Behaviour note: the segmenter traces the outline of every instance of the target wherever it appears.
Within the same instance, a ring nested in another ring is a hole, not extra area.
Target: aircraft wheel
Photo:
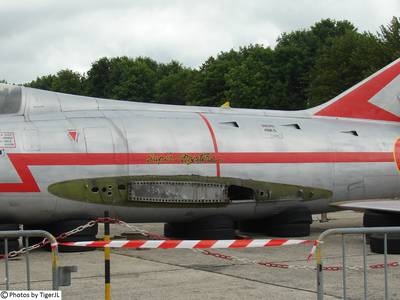
[[[312,222],[312,215],[308,208],[304,207],[299,207],[295,209],[290,209],[269,218],[264,221],[268,224],[274,224],[278,223],[287,224],[293,224],[306,223],[311,224]]]
[[[201,230],[220,229],[230,229],[234,228],[234,222],[230,217],[222,215],[217,215],[219,216],[213,216],[201,218],[192,222],[188,223],[188,229],[191,231]]]
[[[47,225],[24,225],[24,230],[41,230],[48,231]],[[28,241],[29,246],[31,246],[43,241],[44,237],[30,237]],[[25,245],[25,239],[23,239],[23,245]],[[39,249],[35,249],[35,250],[39,250],[43,248],[37,248]]]
[[[184,223],[165,223],[164,226],[164,236],[171,238],[176,238],[181,239],[185,238],[186,234],[186,229]]]
[[[400,226],[400,216],[399,214],[391,213],[381,213],[373,211],[366,211],[363,216],[363,226],[366,227],[383,227]]]
[[[17,224],[0,224],[0,231],[12,231],[19,230],[19,225]]]
[[[308,223],[283,224],[282,223],[274,224],[263,224],[251,222],[244,222],[246,223],[241,222],[240,231],[247,232],[263,233],[271,236],[280,237],[301,237],[310,235],[310,224]]]
[[[264,233],[272,236],[289,237],[295,237],[308,236],[310,233],[310,225],[312,222],[312,216],[309,210],[305,207],[298,207],[300,208],[288,210],[281,213],[270,218],[264,219],[241,221],[239,225],[239,229],[244,232]]]
[[[371,234],[370,237],[370,247],[371,251],[375,253],[382,254],[384,253],[384,236],[381,234]],[[387,253],[390,254],[400,254],[400,234],[388,234],[387,241]]]
[[[231,239],[235,239],[236,237],[236,233],[234,229],[232,228],[224,228],[220,229],[216,229],[202,230],[189,232],[187,236],[188,239],[197,239],[204,240],[209,239],[207,240]]]
[[[297,223],[295,224],[280,224],[272,225],[268,227],[266,227],[265,231],[268,235],[276,237],[298,237],[309,236],[310,234],[310,224],[308,223]]]
[[[248,232],[261,233],[265,231],[265,226],[263,226],[262,220],[247,220],[239,222],[239,230],[243,232]]]
[[[18,238],[8,238],[8,252],[13,251],[19,250],[19,243]],[[20,230],[19,225],[20,224],[0,224],[0,231],[16,231]],[[4,239],[2,238],[0,238],[0,254],[4,254],[5,251],[4,246]]]
[[[168,223],[164,225],[164,234],[166,237],[184,239],[233,239],[236,237],[233,220],[229,217],[225,216],[213,216],[199,219],[192,222],[172,223]]]

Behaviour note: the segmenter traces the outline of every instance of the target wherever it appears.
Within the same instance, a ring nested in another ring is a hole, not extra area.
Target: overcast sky
[[[158,61],[165,62],[175,59],[188,66],[197,67],[209,57],[223,51],[254,43],[259,43],[273,47],[280,33],[308,27],[323,18],[344,19],[350,20],[360,31],[376,32],[382,24],[388,24],[393,16],[400,16],[400,0],[240,0],[236,1],[212,0],[183,0],[179,1],[155,0],[0,0],[0,78],[13,83],[24,83],[43,75],[54,73],[66,67],[80,72],[87,72],[91,63],[104,56],[149,56]]]

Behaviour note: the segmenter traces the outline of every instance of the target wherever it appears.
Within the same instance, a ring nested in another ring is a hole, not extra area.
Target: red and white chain
[[[94,226],[99,223],[103,223],[118,224],[124,226],[128,228],[134,232],[142,235],[147,238],[154,239],[165,239],[164,237],[157,235],[151,233],[136,226],[132,225],[120,220],[108,217],[104,218],[99,218],[95,220],[92,220],[85,224],[77,227],[71,230],[61,234],[54,238],[58,241],[65,239],[68,237]],[[22,248],[20,250],[8,252],[8,258],[13,258],[25,253],[45,246],[51,242],[45,237],[42,241],[34,245]],[[0,254],[0,259],[2,259],[6,256]]]
[[[228,255],[216,252],[212,252],[208,250],[192,249],[194,252],[201,253],[205,255],[213,257],[230,261],[236,261],[241,262],[247,264],[252,264],[270,268],[288,269],[309,270],[315,271],[317,267],[309,265],[294,265],[286,263],[282,263],[261,261],[253,260],[245,258],[232,255]],[[323,271],[343,271],[343,266],[329,265],[327,266],[323,266]],[[375,270],[384,268],[384,264],[378,263],[367,266],[368,269]],[[362,271],[364,267],[360,266],[346,266],[346,270],[355,271]],[[388,262],[387,265],[388,268],[395,268],[400,266],[399,262],[394,261],[392,262]]]
[[[147,238],[152,239],[161,240],[165,240],[166,238],[160,235],[150,233],[149,231],[142,229],[134,225],[126,223],[126,222],[119,220],[113,219],[111,220],[115,220],[117,224],[124,226],[130,229],[134,233],[138,233]]]
[[[56,237],[56,241],[62,240],[77,233],[85,230],[88,228],[92,227],[98,223],[100,221],[96,220],[93,220],[83,225],[81,225],[67,232],[63,233]],[[46,238],[45,237],[42,241],[34,245],[22,248],[20,250],[14,251],[9,252],[8,255],[9,258],[13,258],[25,253],[45,246],[51,242]],[[0,259],[2,259],[6,256],[2,255]]]

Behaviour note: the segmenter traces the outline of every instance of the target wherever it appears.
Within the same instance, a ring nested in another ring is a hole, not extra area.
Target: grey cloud
[[[291,0],[215,1],[208,0],[200,1],[185,0],[179,1],[138,1],[124,0],[110,1],[106,0],[88,1],[71,0],[67,1],[38,0],[14,1],[2,1],[0,8],[0,79],[5,79],[11,82],[21,83],[29,81],[39,76],[55,72],[63,68],[69,68],[82,72],[88,71],[90,63],[103,56],[149,56],[157,60],[165,62],[175,59],[195,68],[211,55],[251,43],[262,43],[266,46],[274,46],[277,38],[282,32],[308,27],[323,18],[346,19],[351,21],[361,30],[377,31],[380,24],[388,24],[393,15],[400,15],[400,3],[396,0],[386,0],[384,6],[378,0],[335,0],[315,1],[307,0],[289,1]]]

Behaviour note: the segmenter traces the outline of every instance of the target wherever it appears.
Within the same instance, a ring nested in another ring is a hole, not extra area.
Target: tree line
[[[309,28],[281,34],[274,49],[257,44],[253,44],[234,50],[223,52],[209,58],[197,69],[187,67],[176,61],[160,63],[148,57],[131,58],[126,56],[109,58],[104,57],[92,63],[90,70],[83,74],[67,69],[61,70],[56,74],[39,77],[25,86],[67,93],[104,98],[157,103],[193,105],[218,106],[229,100],[233,107],[272,109],[303,109],[323,103],[386,65],[400,56],[400,18],[394,17],[388,25],[382,25],[377,33],[361,32],[349,21],[338,21],[330,19],[321,20]]]

